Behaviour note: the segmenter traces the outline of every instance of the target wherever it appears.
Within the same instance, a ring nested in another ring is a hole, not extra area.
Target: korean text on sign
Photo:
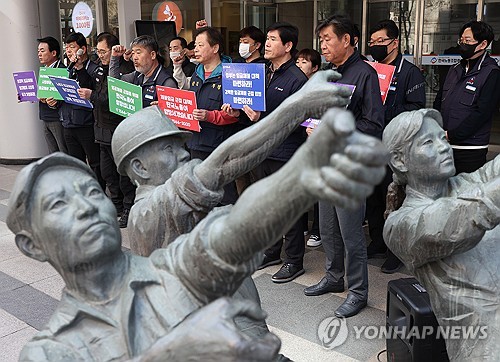
[[[142,108],[142,87],[108,76],[108,88],[109,108],[111,112],[126,117],[130,116]]]
[[[195,92],[177,89],[161,86],[157,86],[158,106],[179,128],[182,128],[197,132],[200,132],[200,125],[198,121],[194,120],[193,114],[193,110],[197,108]]]
[[[68,78],[68,73],[67,69],[63,68],[59,68],[41,67],[39,73],[38,85],[37,98],[53,98],[59,100],[64,100],[60,94],[57,89],[49,78],[49,76]]]
[[[60,94],[65,102],[71,104],[88,108],[93,108],[93,106],[89,100],[81,98],[78,94],[79,84],[73,79],[64,78],[49,76],[49,78]]]
[[[26,71],[24,72],[17,72],[13,73],[13,75],[17,91],[18,97],[20,102],[33,102],[38,101],[37,94],[37,85],[35,73],[34,71]]]
[[[256,111],[265,111],[265,65],[261,63],[256,64],[236,63],[228,63],[222,65],[223,69],[222,76],[223,103],[229,103],[233,109],[242,109],[245,104]]]

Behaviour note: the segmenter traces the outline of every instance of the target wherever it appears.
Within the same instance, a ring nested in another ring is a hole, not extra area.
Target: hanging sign
[[[86,3],[82,2],[78,2],[73,9],[72,16],[72,25],[75,32],[81,32],[86,38],[91,34],[93,26],[93,17],[91,9]]]
[[[181,11],[175,2],[171,1],[165,1],[159,3],[155,5],[152,15],[152,19],[158,21],[171,21],[175,22],[176,26],[176,30],[177,34],[181,31],[183,24],[182,14]]]

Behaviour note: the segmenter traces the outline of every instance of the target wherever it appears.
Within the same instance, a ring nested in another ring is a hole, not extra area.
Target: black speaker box
[[[387,352],[387,361],[392,362],[408,361],[421,362],[429,362],[433,361],[440,362],[449,361],[446,351],[444,340],[436,337],[438,322],[432,310],[428,294],[423,286],[414,278],[402,278],[388,282],[386,317],[387,336],[386,340]],[[389,333],[395,330],[401,332],[399,333]],[[427,332],[422,328],[427,327]],[[432,327],[432,333],[429,332]],[[401,333],[402,330],[407,333]],[[419,338],[415,338],[416,334]],[[424,338],[421,337],[425,334]]]

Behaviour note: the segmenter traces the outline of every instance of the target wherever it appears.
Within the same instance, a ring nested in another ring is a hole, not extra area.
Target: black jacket
[[[387,96],[384,106],[385,110],[385,125],[387,125],[391,120],[402,112],[420,109],[425,107],[426,102],[425,85],[425,81],[421,71],[413,64],[405,60],[400,53],[391,64],[396,67]]]
[[[257,63],[266,63],[267,65],[268,61],[261,55],[259,57],[251,61],[250,63],[254,64]],[[246,59],[245,59],[240,56],[237,56],[233,61],[233,63],[246,63]]]
[[[94,116],[95,120],[94,129],[95,141],[102,144],[110,145],[113,133],[117,126],[125,118],[117,114],[110,112],[109,107],[108,86],[108,82],[107,78],[109,73],[109,65],[104,65],[100,64],[94,73],[94,89],[91,94],[90,100],[94,106]],[[120,68],[121,72],[125,74],[130,71],[130,62],[121,61]]]
[[[128,74],[121,74],[120,69],[121,57],[112,56],[110,61],[109,74],[110,76],[135,85],[138,85],[142,87],[143,104],[143,108],[149,106],[153,101],[157,101],[156,85],[174,88],[177,88],[177,83],[170,72],[162,65],[158,64],[151,76],[145,83],[144,80],[144,74],[134,71]]]
[[[94,106],[94,115],[97,127],[114,130],[124,117],[111,112],[110,112],[109,108],[108,85],[107,77],[109,72],[109,65],[99,65],[99,66],[94,74],[94,80],[95,86],[92,92],[90,99]]]
[[[57,108],[51,108],[45,103],[39,102],[39,118],[45,122],[49,122],[60,121],[59,113]],[[57,68],[65,68],[65,66],[62,61],[58,60],[50,67]]]
[[[59,110],[59,114],[63,127],[68,128],[88,127],[92,127],[94,123],[93,110],[86,107],[73,105],[65,102],[59,102],[60,106]],[[77,81],[81,88],[86,88],[93,89],[93,76],[98,67],[98,65],[87,59],[82,69],[78,70],[74,68],[69,69],[69,78],[77,80]]]
[[[186,76],[187,77],[191,77],[195,71],[196,67],[196,65],[190,61],[186,56],[185,59],[182,64],[182,68],[183,72]]]
[[[306,83],[308,79],[302,71],[297,67],[293,58],[292,58],[276,69],[273,74],[270,64],[266,67],[266,111],[261,113],[261,120],[276,109],[284,100],[297,91]],[[292,157],[295,152],[307,138],[305,127],[298,126],[292,134],[280,145],[273,150],[268,159],[286,162]]]
[[[483,56],[471,63],[471,68],[467,74],[464,69],[468,60],[463,60],[454,66],[450,68],[442,89],[438,94],[434,103],[434,107],[442,112],[444,129],[448,131],[448,137],[452,145],[483,146],[488,145],[491,132],[493,113],[498,104],[500,96],[500,69],[495,61],[486,52]]]
[[[361,59],[359,52],[355,51],[343,64],[335,69],[343,76],[336,83],[348,84],[356,86],[349,105],[347,109],[353,113],[356,121],[356,128],[361,132],[381,139],[384,123],[384,112],[377,73],[371,66]]]
[[[189,58],[186,57],[181,65],[182,71],[185,75],[187,77],[191,77],[193,74],[196,68],[196,64],[192,63],[189,59]],[[171,61],[170,64],[166,67],[165,67],[170,74],[174,74],[174,69],[173,64]]]

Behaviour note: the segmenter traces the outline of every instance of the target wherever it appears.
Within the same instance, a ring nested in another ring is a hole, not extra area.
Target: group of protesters
[[[111,146],[113,133],[124,117],[109,111],[107,75],[142,87],[143,108],[158,104],[156,85],[195,91],[197,106],[192,117],[200,122],[201,130],[192,134],[186,146],[191,158],[204,160],[225,140],[269,115],[290,96],[296,92],[317,72],[324,68],[333,69],[343,76],[335,82],[354,87],[347,109],[353,113],[358,131],[381,139],[385,127],[394,117],[403,112],[426,107],[425,81],[420,69],[405,59],[400,52],[399,29],[392,20],[379,21],[369,32],[368,49],[373,61],[394,66],[394,73],[384,103],[382,99],[377,73],[358,49],[359,29],[349,18],[339,15],[334,15],[318,23],[316,33],[319,38],[321,54],[313,49],[297,49],[299,29],[290,23],[278,22],[267,28],[265,33],[253,25],[242,29],[239,35],[239,57],[232,59],[224,53],[224,39],[218,30],[200,21],[190,44],[182,36],[171,39],[167,49],[161,49],[153,37],[146,35],[136,37],[128,47],[120,44],[117,37],[107,32],[97,35],[96,62],[90,60],[87,42],[82,33],[73,33],[66,38],[65,50],[69,64],[65,65],[60,60],[61,47],[54,37],[39,38],[38,54],[41,64],[48,67],[67,67],[70,77],[79,83],[78,95],[94,104],[92,109],[71,104],[51,98],[40,99],[39,105],[49,152],[62,151],[89,164],[118,211],[120,227],[127,227],[129,212],[134,203],[136,186],[127,176],[118,172]],[[403,264],[384,244],[383,233],[387,189],[393,175],[388,169],[384,181],[377,186],[373,194],[354,210],[347,210],[322,201],[314,207],[312,228],[309,232],[307,214],[297,221],[284,236],[265,252],[261,268],[282,264],[281,268],[272,276],[272,281],[278,283],[290,282],[305,272],[303,262],[306,245],[313,247],[323,245],[327,259],[325,275],[318,283],[304,289],[305,296],[344,292],[346,277],[349,291],[346,301],[334,312],[339,317],[349,317],[358,313],[366,306],[368,297],[368,258],[386,258],[381,270],[386,273],[395,273]],[[472,21],[463,25],[459,35],[460,56],[464,59],[451,69],[434,103],[435,108],[442,112],[448,140],[454,148],[457,170],[471,172],[485,164],[493,112],[499,98],[500,70],[486,49],[493,39],[493,29],[484,22]],[[265,64],[265,111],[258,111],[247,105],[238,110],[223,102],[222,65],[231,62]],[[234,204],[242,192],[252,183],[279,171],[314,131],[314,127],[298,127],[253,170],[224,186],[222,205]],[[371,242],[367,248],[363,225],[367,221]]]

